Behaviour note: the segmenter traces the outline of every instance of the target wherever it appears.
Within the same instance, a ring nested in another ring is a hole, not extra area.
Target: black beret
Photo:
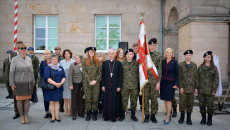
[[[96,47],[88,47],[88,51],[91,50],[92,50],[96,51]]]
[[[134,54],[134,50],[132,49],[128,49],[125,51],[125,55],[130,52],[133,52]]]
[[[157,43],[157,39],[155,38],[153,38],[149,40],[148,44],[156,44]]]
[[[84,53],[85,53],[89,51],[88,48],[89,47],[85,48]]]
[[[212,51],[208,51],[202,56],[204,57],[208,55],[211,55],[212,53]]]
[[[184,53],[184,55],[189,54],[193,54],[193,51],[191,50],[186,50]]]

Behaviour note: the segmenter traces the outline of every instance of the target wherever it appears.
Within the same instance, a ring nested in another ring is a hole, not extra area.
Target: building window
[[[34,47],[36,52],[42,52],[47,49],[49,50],[53,50],[56,45],[57,47],[58,43],[58,16],[52,15],[45,16],[43,15],[36,15],[34,18]]]
[[[95,17],[95,43],[96,47],[99,52],[108,52],[109,48],[118,49],[120,40],[121,38],[121,17],[116,15],[108,16],[100,15]]]

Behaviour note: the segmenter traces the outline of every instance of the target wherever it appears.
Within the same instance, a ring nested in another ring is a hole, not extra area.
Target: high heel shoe
[[[170,121],[166,122],[164,119],[164,125],[166,125],[170,123]]]
[[[56,121],[54,120],[50,120],[51,123],[54,123]]]
[[[27,117],[29,116],[25,116],[25,123],[29,124],[30,122],[29,118]]]
[[[61,122],[61,119],[54,119],[58,122]]]

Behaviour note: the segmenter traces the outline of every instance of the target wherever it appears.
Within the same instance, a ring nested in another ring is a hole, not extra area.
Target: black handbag
[[[56,89],[56,85],[55,87],[52,83],[51,85],[48,81],[46,81],[44,77],[40,80],[39,86],[40,88],[50,90],[55,90]],[[50,74],[51,72],[51,79],[54,80],[54,75],[52,71],[52,68],[50,68],[51,70]]]

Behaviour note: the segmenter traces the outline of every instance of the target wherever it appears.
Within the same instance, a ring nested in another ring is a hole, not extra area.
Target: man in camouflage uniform
[[[181,112],[181,116],[178,122],[178,123],[182,124],[184,122],[185,112],[186,110],[187,112],[187,124],[192,126],[191,115],[193,109],[194,101],[194,92],[197,93],[197,81],[198,83],[197,65],[193,62],[191,61],[193,53],[193,51],[192,50],[188,50],[184,52],[185,57],[185,61],[179,63],[179,73],[180,87],[179,102],[180,100],[179,107],[179,111]]]
[[[98,102],[99,95],[100,89],[101,72],[101,68],[98,60],[98,65],[95,60],[89,59],[90,60],[91,60],[90,66],[86,64],[87,58],[86,59],[82,65],[83,83],[83,87],[85,95],[85,109],[87,112],[86,121],[90,121],[91,117],[92,110],[93,112],[93,120],[95,121],[97,120]],[[88,48],[90,57],[94,57],[96,54],[96,48],[94,47],[90,47]],[[94,56],[93,54],[94,52]]]
[[[158,82],[156,78],[150,69],[147,71],[148,75],[148,82],[144,87],[144,108],[145,118],[144,122],[147,123],[149,122],[149,100],[151,100],[151,116],[150,120],[154,123],[158,123],[157,122],[155,115],[157,114],[158,110],[158,103],[157,99],[159,95],[160,83],[162,75],[162,58],[160,53],[156,51],[157,41],[157,39],[156,38],[152,38],[148,43],[150,55],[152,60],[156,67],[158,72]]]
[[[55,52],[55,53],[58,57],[58,62],[60,63],[61,60],[65,58],[61,55],[61,47],[59,46],[57,46],[54,48]],[[63,99],[59,101],[60,106],[59,109],[60,112],[64,112],[64,99]]]
[[[123,117],[124,116],[126,108],[127,108],[129,96],[130,96],[131,106],[130,108],[131,112],[131,119],[134,121],[138,121],[137,117],[135,115],[136,108],[137,104],[138,94],[138,83],[139,77],[138,79],[139,73],[139,65],[137,61],[135,60],[133,60],[134,54],[134,53],[133,49],[129,49],[125,51],[126,60],[125,58],[122,62],[123,74],[123,87],[121,91],[122,98],[123,110]]]
[[[213,52],[209,51],[204,54],[204,60],[203,64],[200,65],[198,69],[198,96],[199,100],[200,112],[202,116],[202,119],[200,123],[203,125],[206,124],[206,113],[208,113],[208,118],[207,125],[211,126],[212,124],[212,116],[214,112],[214,97],[216,92],[219,85],[219,75],[216,67],[213,62],[213,58],[212,53]],[[206,109],[207,106],[207,111]]]
[[[13,99],[13,93],[10,85],[9,84],[9,75],[10,67],[10,63],[9,56],[11,52],[12,54],[12,51],[10,50],[7,51],[8,57],[4,60],[3,67],[3,75],[5,80],[8,93],[8,96],[5,97],[6,99],[11,98],[9,99]]]
[[[39,61],[38,57],[34,55],[34,48],[32,47],[30,47],[26,50],[28,50],[28,55],[31,59],[33,67],[33,69],[35,80],[35,85],[36,87],[36,82],[38,77],[39,67]]]

